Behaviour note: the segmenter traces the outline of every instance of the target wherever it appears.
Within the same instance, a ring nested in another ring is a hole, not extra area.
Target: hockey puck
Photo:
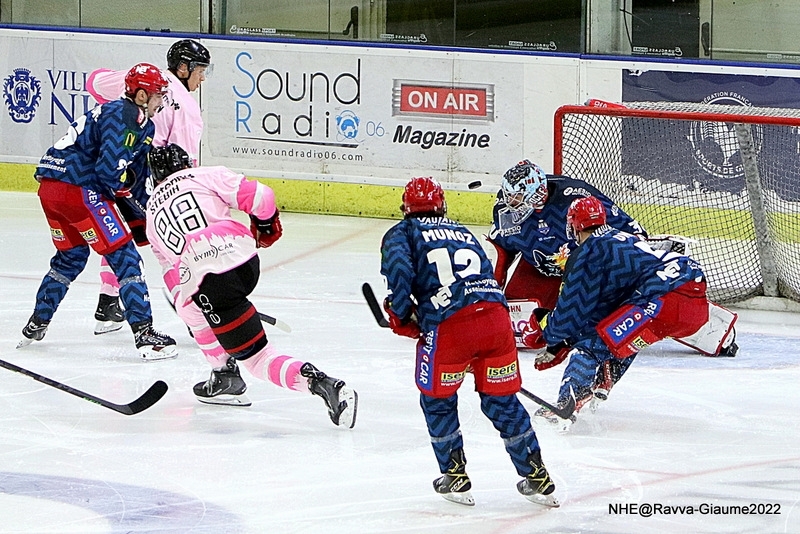
[[[476,189],[482,186],[482,183],[479,179],[468,184],[468,188],[472,190],[475,189]]]

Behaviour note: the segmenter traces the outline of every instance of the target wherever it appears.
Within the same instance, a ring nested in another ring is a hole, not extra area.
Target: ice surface
[[[0,358],[116,403],[129,403],[158,378],[167,382],[171,389],[156,406],[129,418],[0,368],[0,532],[198,532],[219,533],[382,532],[545,533],[620,532],[800,532],[800,317],[788,313],[741,311],[738,327],[739,355],[732,359],[705,358],[674,342],[665,342],[643,352],[595,415],[582,414],[568,435],[539,429],[545,462],[556,482],[561,509],[546,509],[530,503],[516,492],[517,477],[496,432],[481,412],[471,381],[461,389],[460,416],[476,507],[468,508],[445,501],[432,491],[431,481],[438,476],[413,380],[413,342],[377,327],[360,293],[361,283],[368,281],[382,298],[379,240],[392,221],[282,213],[285,235],[275,246],[260,253],[263,277],[252,298],[259,309],[292,325],[291,334],[267,327],[269,338],[279,351],[306,360],[359,390],[358,424],[352,431],[333,427],[319,398],[278,388],[247,376],[251,408],[208,406],[194,400],[191,385],[206,379],[210,368],[161,295],[160,271],[150,251],[143,252],[157,328],[176,337],[181,353],[175,361],[140,362],[129,329],[96,337],[92,334],[99,281],[97,255],[71,288],[44,340],[18,351],[14,348],[33,307],[36,290],[54,250],[35,194],[1,193],[0,198]],[[521,356],[525,389],[554,400],[563,367],[537,373],[529,355]],[[696,507],[695,513],[640,515],[609,512],[612,506],[647,504]],[[721,507],[779,505],[779,515],[700,514],[700,505]],[[537,406],[522,399],[532,413]]]

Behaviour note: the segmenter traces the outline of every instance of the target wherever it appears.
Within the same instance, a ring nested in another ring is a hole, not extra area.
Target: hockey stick
[[[362,293],[375,319],[380,327],[385,328],[389,328],[389,322],[385,317],[378,301],[369,283],[366,282],[362,284]]]
[[[271,325],[287,333],[291,333],[292,331],[290,326],[286,323],[280,320],[266,314],[257,311],[259,317],[261,321]],[[176,309],[171,297],[166,288],[162,288],[162,292],[168,303],[173,310],[177,313]]]
[[[121,405],[102,399],[61,383],[15,365],[6,361],[0,360],[0,366],[12,371],[22,374],[42,383],[125,415],[133,415],[141,412],[151,407],[162,398],[169,388],[166,383],[160,380],[156,381],[144,394],[130,403]]]
[[[547,409],[562,419],[569,419],[572,415],[575,409],[575,399],[571,396],[569,401],[565,407],[560,408],[544,400],[525,389],[521,387],[519,393]],[[388,328],[389,324],[383,312],[371,286],[366,282],[362,284],[362,292],[367,303],[378,325],[383,328]]]

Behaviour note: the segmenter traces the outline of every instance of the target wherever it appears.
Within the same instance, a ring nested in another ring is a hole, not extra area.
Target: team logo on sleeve
[[[10,116],[13,121],[19,123],[30,123],[35,115],[35,111],[41,99],[41,84],[35,77],[31,75],[29,69],[18,68],[4,80],[3,89],[3,95]]]
[[[131,148],[135,146],[138,136],[134,131],[126,129],[124,132],[124,140],[123,145],[127,148]]]

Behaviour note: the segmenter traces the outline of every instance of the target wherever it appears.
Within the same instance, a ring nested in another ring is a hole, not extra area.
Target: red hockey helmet
[[[138,89],[143,89],[148,95],[159,94],[166,94],[168,87],[168,81],[157,67],[151,64],[145,63],[139,63],[130,69],[125,78],[125,94],[130,97],[134,97]]]
[[[446,204],[443,190],[440,184],[431,177],[415,177],[410,180],[406,186],[402,198],[401,210],[405,217],[415,214],[426,213],[432,213],[439,216],[443,216],[446,212]]]
[[[575,234],[588,228],[599,226],[606,224],[606,214],[605,209],[600,200],[593,196],[575,199],[571,204],[567,213],[567,225]]]

